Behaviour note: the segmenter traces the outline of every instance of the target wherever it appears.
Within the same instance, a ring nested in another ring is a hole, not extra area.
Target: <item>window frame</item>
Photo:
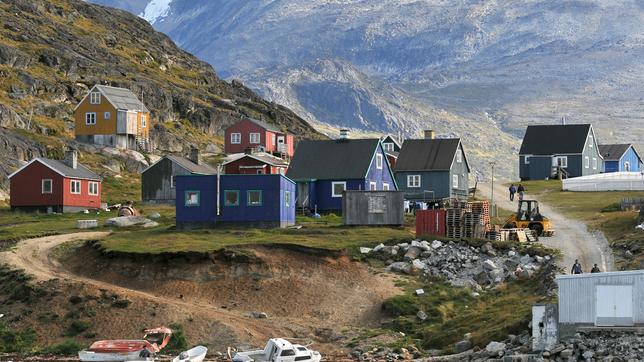
[[[390,190],[389,185],[389,183],[383,183],[383,185],[382,190],[384,191],[388,191]]]
[[[590,167],[590,158],[589,156],[585,156],[584,161],[584,168],[589,169]]]
[[[412,175],[407,175],[407,187],[410,188],[420,188],[422,183],[421,180],[421,175],[419,174],[414,174]],[[415,182],[416,178],[418,182],[417,183]]]
[[[567,160],[568,160],[567,156],[554,156],[555,164],[555,166],[563,168],[567,168],[568,164]],[[559,162],[560,160],[565,162],[561,162],[562,164],[563,165],[559,165]]]
[[[101,104],[101,93],[97,91],[93,91],[91,92],[90,93],[90,104],[95,105]],[[97,96],[96,99],[93,97]]]
[[[292,191],[286,190],[284,192],[284,206],[286,207],[290,207],[292,203],[291,192]]]
[[[93,196],[98,196],[99,192],[98,182],[94,181],[89,181],[88,184],[88,195]],[[96,191],[94,194],[92,191],[92,186],[95,186],[96,190]]]
[[[104,114],[104,120],[110,120],[111,118],[111,113],[112,112],[107,111],[103,112]]]
[[[588,138],[589,140],[588,147],[591,148],[593,148],[594,141],[594,137],[591,135],[590,134]]]
[[[237,132],[232,132],[230,135],[230,143],[233,144],[241,144],[241,133]]]
[[[342,192],[346,191],[346,181],[332,181],[331,184],[331,197],[334,198],[340,198],[343,196],[342,193],[338,194],[335,193],[335,186],[337,185],[341,185],[344,187],[343,188]]]
[[[630,172],[630,161],[624,161],[624,170],[628,172]]]
[[[454,189],[458,189],[459,187],[459,175],[457,174],[453,174],[452,177],[452,188]]]
[[[175,177],[174,175],[170,175],[170,188],[174,188],[176,187],[175,182]]]
[[[254,189],[252,190],[247,190],[247,201],[246,206],[251,207],[259,207],[263,206],[263,190]],[[252,205],[250,196],[251,192],[258,192],[259,194],[259,203],[257,204],[253,204]]]
[[[224,206],[227,207],[239,207],[240,205],[240,190],[224,190]],[[228,200],[227,195],[232,193],[236,194],[236,199],[237,197],[236,203],[229,203]]]
[[[395,148],[393,142],[385,142],[387,143],[383,143],[383,147],[385,151],[394,151]]]
[[[261,144],[261,134],[258,132],[250,132],[249,135],[249,143],[252,144]],[[256,143],[255,141],[254,143],[253,138],[256,134],[257,139]]]
[[[371,181],[370,180],[369,186],[369,190],[372,191],[377,191],[377,182]]]
[[[458,163],[462,163],[462,157],[463,155],[459,148],[458,152],[457,150],[456,158],[456,162]]]
[[[376,169],[380,169],[379,170],[383,169],[384,164],[383,155],[379,153],[377,154],[376,155]]]
[[[524,155],[524,163],[525,165],[529,165],[530,163],[530,157],[531,159],[532,155]]]
[[[41,194],[53,194],[53,179],[41,179]],[[46,182],[49,182],[49,191],[47,192],[45,192],[45,190],[44,186]]]
[[[592,168],[593,170],[597,170],[598,168],[598,159],[595,157],[593,157],[592,160]]]
[[[81,187],[82,189],[82,184],[81,180],[77,180],[73,179],[71,180],[70,181],[70,194],[79,195],[82,193]],[[77,189],[77,192],[74,192],[75,187],[73,186],[76,184],[79,186],[75,189]]]
[[[141,128],[146,128],[147,126],[147,116],[145,114],[141,114],[140,117],[140,122]]]
[[[184,207],[200,207],[200,190],[185,190],[184,193]],[[188,204],[188,195],[191,193],[195,193],[197,196],[197,203],[195,204]]]
[[[97,117],[96,112],[86,112],[85,114],[85,118],[86,126],[92,126],[96,125],[97,121]],[[90,123],[89,119],[88,119],[90,115],[93,116],[93,121],[94,122]]]

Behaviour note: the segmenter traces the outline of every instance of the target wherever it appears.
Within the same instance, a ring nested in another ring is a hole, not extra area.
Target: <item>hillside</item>
[[[158,152],[184,152],[189,145],[210,146],[215,150],[220,146],[223,129],[244,116],[260,118],[303,137],[320,137],[308,123],[288,109],[263,99],[239,82],[226,82],[219,78],[211,66],[180,49],[165,35],[155,31],[147,22],[125,11],[94,5],[78,0],[9,0],[0,3],[0,112],[0,196],[7,186],[6,176],[22,162],[36,156],[59,156],[64,145],[72,143],[73,133],[72,113],[75,106],[93,84],[99,83],[129,88],[142,97],[144,102],[152,112],[153,127],[151,137]],[[113,157],[90,150],[82,155],[82,161],[100,165]]]
[[[167,34],[183,48],[214,65],[224,78],[238,78],[267,97],[291,108],[310,121],[371,130],[394,131],[401,129],[411,136],[423,128],[433,128],[444,134],[455,133],[469,138],[464,142],[484,154],[495,154],[500,162],[517,161],[513,154],[526,125],[535,122],[558,122],[564,115],[570,123],[593,122],[603,142],[635,142],[642,146],[640,131],[632,128],[644,118],[642,98],[644,41],[644,5],[636,0],[605,1],[599,0],[550,1],[544,0],[515,1],[443,0],[415,1],[378,0],[332,2],[321,0],[302,1],[290,0],[217,1],[194,0],[148,1],[132,2],[127,9],[150,20],[155,28]],[[331,71],[319,64],[335,64],[342,72]],[[119,0],[94,0],[118,7]]]

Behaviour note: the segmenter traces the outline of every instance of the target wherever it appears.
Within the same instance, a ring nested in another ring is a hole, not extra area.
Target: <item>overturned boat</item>
[[[172,333],[171,329],[164,327],[145,330],[143,338],[139,340],[111,340],[95,341],[87,350],[79,351],[79,360],[85,362],[114,362],[137,361],[154,361],[154,355],[164,348],[168,343],[171,337]]]
[[[257,350],[242,352],[236,352],[232,358],[232,362],[292,362],[296,361],[313,362],[318,362],[321,360],[321,356],[319,352],[309,349],[305,346],[293,344],[286,340],[281,338],[274,338],[269,340],[263,350]]]
[[[205,357],[207,352],[207,348],[203,346],[197,346],[189,350],[181,353],[181,354],[173,359],[172,362],[202,362]]]

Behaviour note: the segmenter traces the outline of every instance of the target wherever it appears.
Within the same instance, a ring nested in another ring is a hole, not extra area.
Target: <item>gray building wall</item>
[[[583,176],[597,174],[602,172],[602,160],[596,141],[593,136],[592,131],[588,139],[587,137],[586,145],[582,154],[581,160],[581,170],[580,175]],[[590,164],[588,168],[585,168],[585,157],[589,157]],[[597,160],[597,167],[593,169],[593,158]],[[592,147],[588,146],[592,143]]]
[[[342,209],[343,221],[345,225],[404,225],[404,192],[398,191],[345,191],[342,201]]]
[[[164,158],[141,174],[141,183],[142,201],[145,203],[165,203],[174,204],[176,200],[176,189],[171,186],[170,176],[191,174],[192,173],[173,162],[170,159]]]

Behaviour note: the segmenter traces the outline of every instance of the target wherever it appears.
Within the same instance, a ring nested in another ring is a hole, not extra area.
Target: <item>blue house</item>
[[[297,182],[297,206],[323,212],[339,212],[342,208],[343,190],[398,190],[382,144],[379,139],[349,139],[345,136],[337,140],[300,141],[287,173],[287,177]]]
[[[640,172],[642,169],[642,160],[632,144],[609,144],[607,145],[599,145],[599,149],[604,159],[604,173],[619,172]]]
[[[443,139],[435,139],[433,132],[426,132],[424,139],[418,139],[406,140],[403,145],[395,169],[395,177],[400,190],[405,191],[405,199],[410,200],[435,200],[447,198],[467,199],[469,188],[469,178],[470,168],[461,140],[457,138]]]
[[[563,178],[585,176],[602,172],[603,159],[599,149],[592,125],[588,124],[570,124],[568,125],[532,125],[527,127],[519,153],[519,172],[521,180],[541,180],[555,178],[560,174]]]
[[[286,227],[295,223],[295,183],[282,175],[245,175],[241,174],[227,175],[182,175],[176,177],[176,219],[177,227],[181,229],[188,229],[198,227],[211,227],[219,225],[236,225],[248,227]]]

